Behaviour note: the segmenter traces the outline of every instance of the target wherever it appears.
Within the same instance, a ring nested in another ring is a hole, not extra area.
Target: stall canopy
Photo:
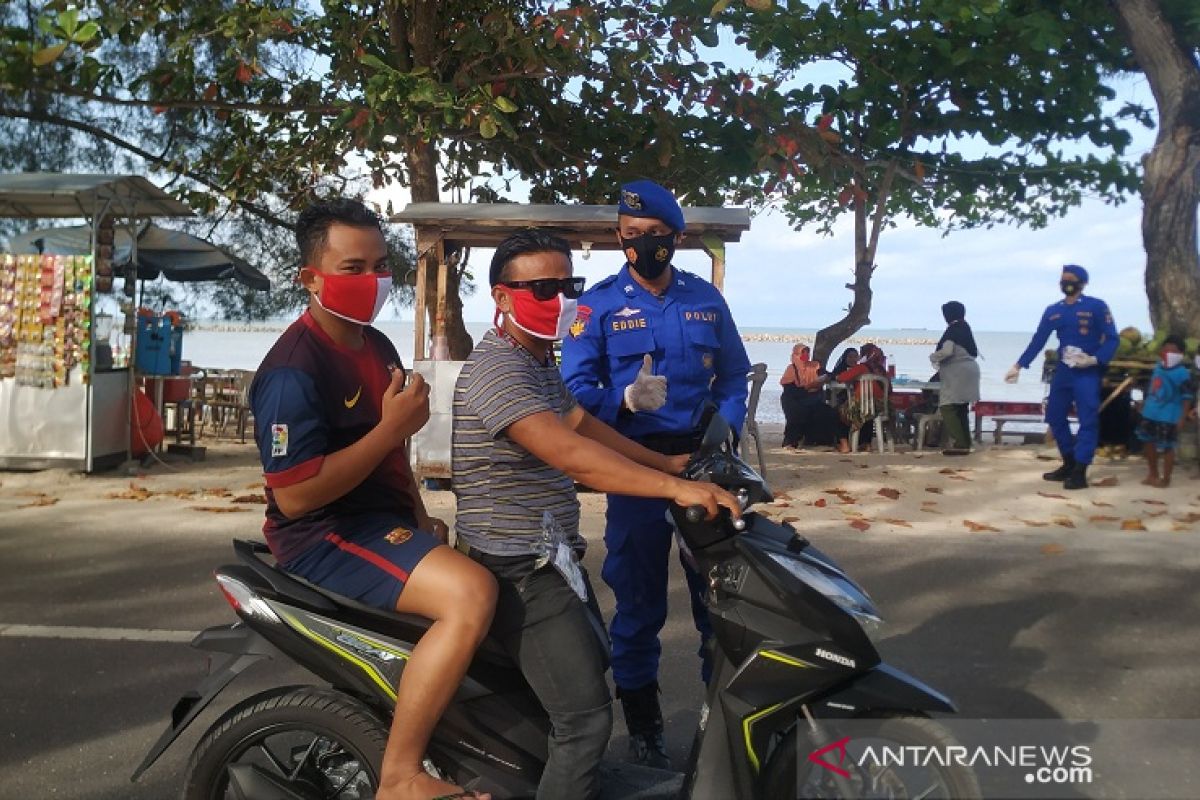
[[[139,225],[136,253],[137,277],[152,280],[162,275],[171,281],[184,282],[219,280],[232,278],[251,288],[264,291],[271,289],[269,279],[255,267],[205,240],[184,232],[169,229],[150,223]],[[13,253],[51,253],[65,255],[90,254],[92,230],[88,225],[34,230],[14,237],[8,243]],[[129,232],[123,229],[116,231],[113,260],[118,275],[129,262],[134,250]]]
[[[167,216],[186,217],[193,216],[191,209],[144,178],[136,176],[83,174],[24,173],[0,175],[0,217],[37,218],[92,217],[109,205],[115,215],[127,218]]]

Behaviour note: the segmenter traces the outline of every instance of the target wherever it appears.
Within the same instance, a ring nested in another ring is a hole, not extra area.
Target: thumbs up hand
[[[624,391],[624,406],[632,412],[645,411],[653,411],[662,407],[666,403],[667,381],[666,376],[657,376],[653,374],[653,362],[650,354],[645,354],[642,367],[639,371],[633,383],[627,386]]]

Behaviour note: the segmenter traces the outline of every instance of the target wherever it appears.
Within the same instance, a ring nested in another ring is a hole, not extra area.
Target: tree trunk
[[[814,359],[820,363],[828,365],[828,358],[836,346],[870,323],[870,316],[873,294],[870,284],[872,274],[874,270],[873,251],[868,252],[866,204],[856,199],[854,211],[854,235],[855,257],[854,282],[845,286],[853,292],[853,299],[844,318],[818,331],[814,345]]]
[[[1200,337],[1200,255],[1197,248],[1197,211],[1200,206],[1200,69],[1192,53],[1183,48],[1179,35],[1163,16],[1158,0],[1111,0],[1117,19],[1154,94],[1160,120],[1155,146],[1144,159],[1142,235],[1147,256],[1145,279],[1153,327],[1186,336]]]

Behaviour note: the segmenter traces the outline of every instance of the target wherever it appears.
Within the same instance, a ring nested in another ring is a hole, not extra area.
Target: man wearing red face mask
[[[403,388],[404,371],[392,343],[371,325],[390,290],[389,254],[378,216],[355,200],[336,200],[311,206],[300,215],[295,229],[301,257],[300,281],[310,295],[310,307],[282,335],[261,364],[250,390],[256,437],[264,467],[268,505],[263,534],[281,567],[329,590],[382,609],[421,615],[434,621],[413,652],[398,686],[394,721],[384,756],[377,800],[423,800],[462,791],[425,773],[421,764],[433,728],[456,689],[479,642],[487,632],[495,608],[496,583],[486,570],[445,545],[446,524],[428,515],[413,480],[405,441],[429,419],[428,387],[418,374]]]
[[[705,506],[711,516],[720,504],[739,515],[736,498],[712,484],[691,482],[675,477],[684,467],[688,455],[667,456],[634,443],[585,411],[565,386],[551,356],[552,343],[570,331],[584,279],[573,277],[569,244],[557,237],[533,229],[511,236],[497,247],[489,273],[499,326],[483,338],[466,361],[455,388],[452,457],[453,488],[458,499],[456,526],[459,547],[494,573],[500,588],[492,634],[515,659],[551,719],[548,759],[539,784],[537,800],[596,797],[598,765],[608,742],[612,722],[611,699],[604,677],[609,645],[587,576],[577,562],[586,545],[579,533],[579,508],[574,485],[576,481],[598,490]]]

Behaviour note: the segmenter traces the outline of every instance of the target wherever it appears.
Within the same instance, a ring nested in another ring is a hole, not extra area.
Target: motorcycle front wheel
[[[862,764],[858,758],[869,746],[884,746],[948,748],[959,744],[950,731],[932,719],[918,714],[882,713],[871,718],[854,719],[853,735],[845,745],[845,758],[841,761],[836,753],[821,759],[843,767],[855,798],[870,800],[977,800],[982,796],[974,771],[968,766],[932,763],[903,767]],[[834,772],[808,759],[817,746],[810,742],[805,722],[801,720],[774,749],[762,773],[761,796],[775,800],[820,800],[845,797],[833,779]],[[836,736],[836,721],[827,721],[831,732]]]
[[[230,709],[209,728],[191,756],[182,796],[184,800],[231,800],[242,797],[274,796],[307,800],[365,800],[375,795],[388,734],[387,724],[370,708],[345,694],[327,689],[304,687],[271,690],[248,699]]]

